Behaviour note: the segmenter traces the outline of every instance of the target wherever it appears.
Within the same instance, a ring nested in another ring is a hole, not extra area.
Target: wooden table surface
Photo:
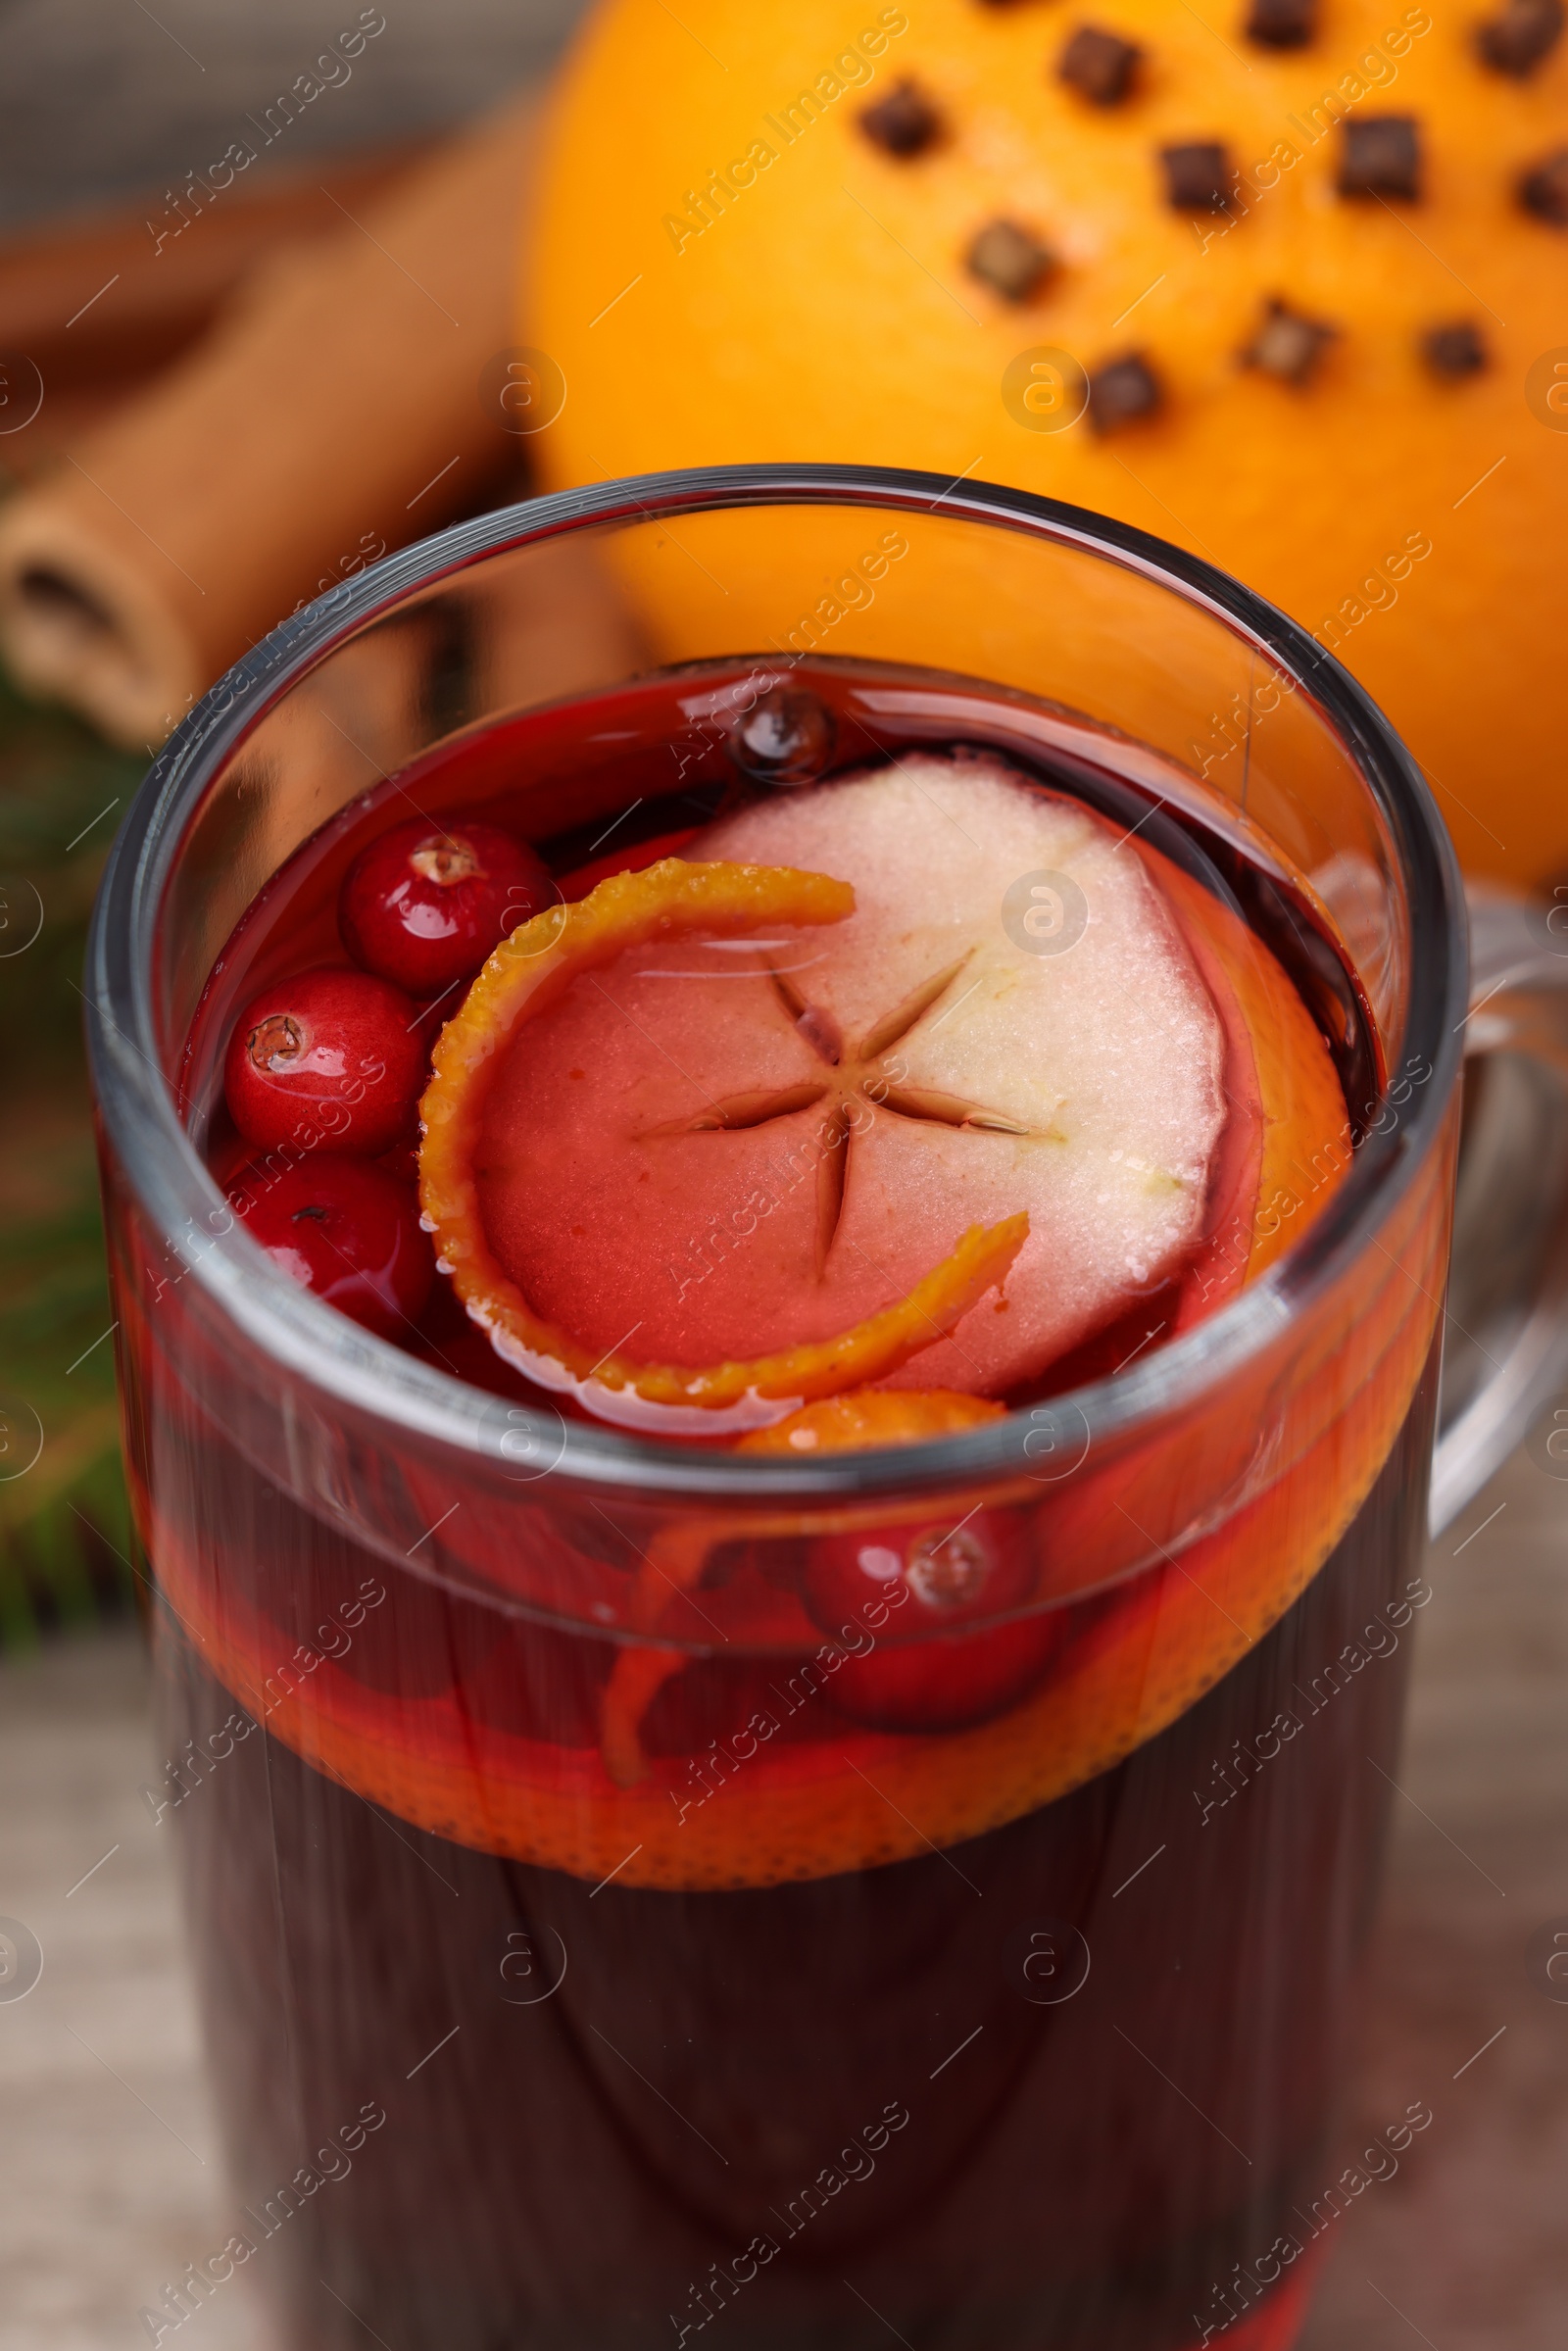
[[[1555,2005],[1529,1967],[1532,1936],[1568,1906],[1568,1491],[1521,1450],[1430,1556],[1434,1599],[1421,1618],[1414,1696],[1361,2057],[1344,2129],[1345,2161],[1414,2099],[1435,2115],[1395,2178],[1368,2190],[1339,2223],[1305,2351],[1563,2351],[1568,2332],[1568,2004]],[[0,1913],[27,1924],[44,1949],[44,1974],[26,1998],[0,2005],[0,2351],[125,2351],[149,2338],[137,2311],[226,2235],[226,2201],[181,1944],[170,1843],[137,1794],[152,1770],[145,1661],[136,1635],[123,1631],[61,1643],[0,1674]],[[189,2322],[193,2351],[274,2351],[243,2271]]]

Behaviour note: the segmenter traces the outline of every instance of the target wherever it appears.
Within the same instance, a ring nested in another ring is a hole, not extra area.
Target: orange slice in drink
[[[1196,1306],[1207,1312],[1243,1283],[1256,1278],[1300,1236],[1327,1204],[1350,1165],[1351,1142],[1345,1098],[1326,1044],[1279,960],[1234,910],[1160,853],[1140,843],[1141,853],[1172,906],[1225,1028],[1227,1044],[1224,1085],[1232,1115],[1211,1191],[1208,1230],[1195,1269]]]

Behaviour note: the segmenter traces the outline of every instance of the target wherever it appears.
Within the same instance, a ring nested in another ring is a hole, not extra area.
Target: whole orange
[[[564,407],[535,443],[552,485],[658,468],[759,460],[838,460],[1002,480],[1117,515],[1209,557],[1293,613],[1344,660],[1388,711],[1422,763],[1471,871],[1549,882],[1568,875],[1568,662],[1561,658],[1568,509],[1568,54],[1557,0],[1492,0],[1494,16],[1371,0],[794,0],[788,9],[746,0],[606,0],[582,36],[560,92],[528,265],[526,333],[564,372]]]

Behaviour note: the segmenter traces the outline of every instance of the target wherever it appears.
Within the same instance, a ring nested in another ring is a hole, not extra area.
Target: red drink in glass
[[[411,808],[436,829],[487,824],[533,846],[566,905],[823,777],[967,748],[1092,810],[1160,892],[1275,1098],[1295,1019],[1316,1033],[1356,1151],[1215,1160],[1196,1244],[984,1414],[900,1447],[790,1449],[786,1433],[606,1428],[589,1381],[540,1387],[462,1314],[444,1274],[389,1345],[282,1295],[249,1325],[261,1263],[213,1206],[196,1277],[147,1261],[148,1208],[111,1160],[138,1520],[155,1579],[171,1766],[155,1805],[181,1830],[213,2051],[241,2203],[228,2262],[266,2265],[299,2344],[616,2346],[691,2339],[713,2325],[754,2349],[795,2341],[1177,2351],[1224,2333],[1258,2350],[1292,2341],[1327,2215],[1335,2098],[1368,1925],[1420,1572],[1452,1143],[1441,976],[1411,938],[1388,946],[1409,893],[1441,899],[1452,876],[1417,824],[1394,841],[1382,946],[1330,904],[1325,873],[1168,755],[1013,685],[852,659],[685,661],[540,710],[489,713],[326,811],[188,968],[176,1063],[183,1124],[244,1215],[280,1171],[223,1109],[222,1066],[237,1013],[267,986],[346,958],[336,929],[343,876]],[[805,773],[762,774],[746,724],[792,694]],[[765,1155],[771,1124],[824,1117],[823,1098],[732,1122]],[[974,1607],[915,1623],[922,1576]],[[873,1099],[870,1114],[954,1122],[950,1105]],[[1248,944],[1293,1004],[1246,993]]]

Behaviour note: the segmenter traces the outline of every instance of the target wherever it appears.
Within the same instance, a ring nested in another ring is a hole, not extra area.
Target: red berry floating
[[[1059,1610],[965,1633],[962,1627],[1027,1603],[1037,1581],[1024,1521],[1014,1513],[981,1512],[960,1525],[898,1526],[822,1539],[814,1544],[803,1593],[812,1620],[850,1647],[873,1642],[864,1654],[849,1656],[831,1677],[826,1690],[841,1711],[868,1726],[898,1732],[950,1731],[984,1720],[1015,1702],[1040,1676],[1063,1639],[1064,1623]],[[940,1630],[956,1637],[932,1639]]]
[[[510,931],[561,895],[535,853],[499,827],[475,822],[445,832],[417,819],[391,828],[364,849],[346,873],[339,898],[339,931],[349,952],[363,966],[425,1001],[475,973]]]
[[[224,1063],[224,1087],[229,1110],[243,1137],[262,1150],[287,1145],[308,1152],[324,1146],[366,1156],[377,1156],[408,1135],[426,1075],[425,1052],[414,1030],[418,1015],[406,996],[382,980],[357,971],[319,969],[270,984],[245,1005],[230,1036]]]
[[[229,1200],[250,1233],[284,1273],[362,1326],[388,1340],[407,1339],[429,1295],[434,1269],[430,1241],[421,1228],[414,1191],[377,1165],[333,1151],[319,1151],[274,1177],[264,1170],[250,1170],[230,1188]]]

